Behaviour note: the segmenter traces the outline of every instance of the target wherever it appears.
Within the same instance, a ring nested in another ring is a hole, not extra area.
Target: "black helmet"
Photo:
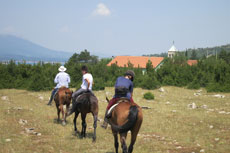
[[[134,71],[130,70],[128,70],[125,74],[125,76],[131,76],[132,77],[131,80],[132,82],[134,79],[135,75]]]

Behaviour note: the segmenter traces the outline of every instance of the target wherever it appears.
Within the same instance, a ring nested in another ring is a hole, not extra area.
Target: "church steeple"
[[[174,56],[175,56],[176,52],[178,51],[175,46],[174,44],[176,43],[173,41],[173,45],[171,47],[168,51],[168,57],[171,58]]]

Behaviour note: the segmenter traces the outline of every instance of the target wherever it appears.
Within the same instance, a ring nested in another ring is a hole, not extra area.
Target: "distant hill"
[[[41,46],[29,41],[15,36],[9,35],[0,35],[0,61],[11,60],[11,59],[16,60],[38,61],[60,62],[64,62],[68,60],[69,58],[73,53],[60,51],[52,50]]]

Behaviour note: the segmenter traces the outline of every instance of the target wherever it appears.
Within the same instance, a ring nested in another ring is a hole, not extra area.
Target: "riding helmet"
[[[125,76],[131,76],[132,77],[131,80],[132,82],[134,79],[135,75],[134,71],[130,70],[128,70],[125,74]]]

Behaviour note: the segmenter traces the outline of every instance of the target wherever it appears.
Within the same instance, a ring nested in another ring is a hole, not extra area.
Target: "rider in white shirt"
[[[47,105],[51,105],[53,98],[55,94],[58,90],[59,88],[64,86],[64,87],[68,88],[69,86],[70,81],[70,77],[68,73],[67,75],[66,71],[65,73],[66,69],[64,66],[60,66],[58,70],[59,70],[59,72],[56,76],[54,80],[55,83],[57,84],[53,91],[52,91],[50,99]]]
[[[82,66],[81,70],[82,72],[83,78],[82,76],[82,81],[81,88],[76,91],[72,94],[72,101],[73,99],[72,103],[73,105],[71,110],[70,111],[69,113],[68,111],[68,115],[70,115],[74,112],[76,105],[76,101],[73,101],[77,99],[77,97],[83,93],[88,91],[92,93],[93,94],[92,90],[93,82],[93,78],[91,74],[87,72],[89,71],[88,70],[87,66]]]

